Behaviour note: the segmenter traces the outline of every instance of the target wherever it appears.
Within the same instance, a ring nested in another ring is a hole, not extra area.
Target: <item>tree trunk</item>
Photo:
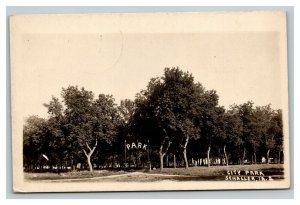
[[[168,155],[166,155],[166,166],[169,167],[169,162]]]
[[[279,151],[278,154],[278,164],[282,163],[281,162],[281,151]]]
[[[222,150],[224,150],[224,154],[225,158],[226,166],[228,166],[228,157],[226,151],[226,145],[224,145],[224,149]]]
[[[169,147],[170,147],[171,142],[170,141],[170,140],[167,139],[167,137],[166,136],[161,144],[159,152],[160,156],[160,170],[162,173],[163,169],[163,159],[167,152]],[[163,151],[163,147],[165,143],[166,139],[168,140],[168,142],[165,152]]]
[[[90,173],[93,173],[93,167],[91,161],[91,157],[95,150],[97,145],[97,140],[96,138],[96,142],[93,148],[91,149],[89,145],[86,143],[86,145],[89,151],[89,153],[87,153],[85,149],[83,149],[84,153],[87,158],[88,166],[89,164],[89,169]]]
[[[240,164],[244,165],[245,157],[246,151],[244,146],[243,148],[243,152],[242,163]]]
[[[267,154],[267,160],[266,158],[267,162],[266,160],[267,164],[269,164],[269,157],[270,149],[268,149]]]
[[[183,153],[185,165],[185,168],[187,169],[190,167],[188,167],[187,152],[187,147],[189,139],[188,135],[186,138],[186,139],[183,149]]]
[[[163,169],[163,159],[164,155],[160,154],[160,169],[161,173]]]
[[[176,156],[174,152],[173,159],[174,160],[173,163],[174,168],[176,168]]]
[[[254,154],[254,164],[257,164],[256,153],[255,151]]]
[[[209,146],[207,152],[207,166],[210,167],[210,152],[211,146]]]
[[[87,158],[88,163],[89,167],[89,170],[92,174],[93,170],[93,167],[91,161],[91,155],[88,155]]]

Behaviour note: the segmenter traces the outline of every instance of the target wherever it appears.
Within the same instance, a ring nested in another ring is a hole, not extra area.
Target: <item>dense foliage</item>
[[[227,110],[218,104],[218,96],[215,90],[207,90],[199,83],[194,81],[192,74],[182,71],[178,68],[166,68],[163,76],[151,79],[146,88],[138,93],[133,101],[126,99],[121,101],[118,107],[112,95],[100,94],[96,99],[93,92],[74,86],[63,88],[61,93],[62,101],[54,96],[48,104],[44,104],[48,110],[48,118],[44,119],[37,116],[31,116],[26,119],[23,131],[23,137],[24,169],[29,170],[54,170],[59,172],[63,170],[88,169],[92,172],[96,168],[139,168],[152,166],[161,169],[165,166],[171,166],[178,167],[222,165],[252,163],[283,163],[283,133],[282,114],[281,110],[272,110],[270,105],[262,106],[254,106],[253,102],[249,102],[239,105],[233,105]]]

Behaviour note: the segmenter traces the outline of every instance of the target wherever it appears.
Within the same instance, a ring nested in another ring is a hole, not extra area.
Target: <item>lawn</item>
[[[249,170],[247,171],[254,170],[259,170],[266,174],[270,174],[283,175],[283,165],[275,164],[261,164],[257,165],[240,165],[220,166],[212,166],[208,168],[203,166],[197,167],[190,167],[189,169],[181,168],[168,168],[164,169],[161,173],[159,169],[150,171],[153,173],[160,173],[176,175],[180,175],[199,176],[215,176],[227,174],[227,171],[241,170],[244,171]]]
[[[94,170],[93,174],[92,174],[88,171],[74,171],[59,173],[61,174],[49,172],[41,173],[35,173],[25,172],[24,174],[24,178],[27,180],[53,180],[66,179],[70,179],[91,178],[108,176],[128,173],[122,170],[114,170],[116,171],[108,170]]]
[[[238,176],[240,177],[253,175],[257,177],[263,175],[263,177],[267,177],[271,176],[273,180],[278,180],[283,179],[284,174],[283,165],[273,164],[265,164],[261,165],[237,165],[225,166],[199,167],[190,167],[189,169],[181,168],[165,168],[161,173],[159,169],[149,171],[145,170],[95,170],[92,176],[88,171],[77,171],[64,173],[60,174],[50,173],[25,173],[25,180],[44,181],[71,181],[110,182],[125,182],[129,181],[142,182],[146,182],[166,180],[181,181],[202,181],[206,180],[219,181],[223,181],[226,176]]]

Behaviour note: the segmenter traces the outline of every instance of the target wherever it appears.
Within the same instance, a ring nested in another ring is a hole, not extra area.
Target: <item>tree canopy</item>
[[[145,89],[137,93],[134,100],[124,99],[117,105],[112,95],[100,94],[96,97],[93,92],[77,86],[62,87],[61,98],[53,97],[49,102],[44,104],[48,111],[48,118],[44,119],[37,116],[29,116],[24,123],[23,136],[24,168],[33,170],[46,168],[55,170],[72,169],[89,169],[92,173],[94,168],[133,167],[142,167],[149,164],[162,170],[165,166],[181,166],[187,168],[195,166],[227,165],[231,164],[283,162],[283,133],[282,114],[281,110],[273,110],[270,105],[256,107],[252,101],[246,102],[240,105],[232,105],[228,110],[218,104],[219,96],[215,90],[207,90],[201,83],[196,82],[192,74],[176,68],[165,68],[163,76],[151,78]],[[125,143],[135,143],[136,150],[128,150]],[[139,149],[139,143],[147,145],[145,150]],[[171,163],[170,157],[174,158]]]

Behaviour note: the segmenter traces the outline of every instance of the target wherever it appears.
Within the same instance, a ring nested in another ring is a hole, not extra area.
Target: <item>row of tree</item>
[[[182,71],[178,68],[166,68],[163,76],[151,79],[146,88],[137,94],[135,100],[122,100],[118,106],[115,102],[113,96],[101,94],[96,98],[92,92],[76,86],[70,86],[61,90],[62,101],[55,97],[46,105],[49,116],[45,119],[35,116],[29,116],[24,125],[24,144],[23,148],[24,158],[24,168],[32,170],[47,167],[58,170],[68,167],[73,169],[80,168],[78,165],[86,167],[92,172],[94,167],[121,167],[127,164],[138,167],[151,164],[156,167],[170,166],[171,157],[173,167],[181,165],[187,168],[191,165],[204,164],[209,167],[213,163],[226,165],[230,164],[261,163],[265,157],[266,163],[270,162],[271,156],[279,163],[283,163],[283,134],[282,115],[281,110],[274,110],[269,106],[255,106],[251,101],[240,105],[233,105],[227,110],[218,105],[218,96],[215,90],[207,90],[199,83],[194,81],[192,74]],[[147,150],[135,149],[127,149],[125,141],[131,143],[143,142],[148,144]]]

